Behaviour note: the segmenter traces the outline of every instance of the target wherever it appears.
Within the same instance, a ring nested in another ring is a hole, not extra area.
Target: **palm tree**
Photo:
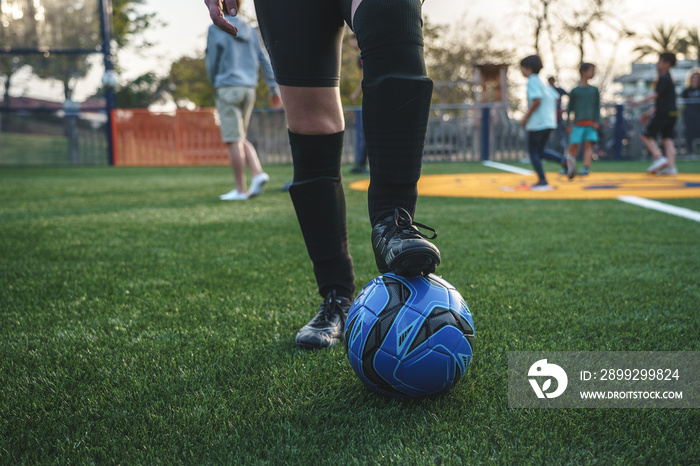
[[[696,61],[700,64],[700,36],[698,27],[694,27],[690,28],[687,28],[685,32],[685,36],[679,39],[677,46],[678,52],[683,54],[688,59],[692,59],[692,52],[694,51]]]
[[[637,54],[637,60],[652,54],[658,54],[665,51],[679,50],[682,45],[681,41],[682,39],[680,35],[683,27],[679,25],[669,25],[668,27],[663,24],[657,24],[646,38],[647,42],[639,45],[632,50]]]

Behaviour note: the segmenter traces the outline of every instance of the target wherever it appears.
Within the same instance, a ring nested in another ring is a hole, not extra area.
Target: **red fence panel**
[[[178,110],[174,112],[151,112],[145,109],[115,109],[114,114],[114,132],[115,150],[114,165],[119,166],[159,166],[228,165],[228,155],[226,144],[222,142],[215,109],[204,109],[192,111]]]

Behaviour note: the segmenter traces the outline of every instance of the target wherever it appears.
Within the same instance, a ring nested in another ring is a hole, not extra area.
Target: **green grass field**
[[[79,135],[80,150],[75,160],[71,160],[68,138],[64,136],[37,134],[5,133],[1,134],[0,160],[4,166],[44,166],[48,165],[63,166],[80,164],[89,165],[106,165],[106,140],[94,131],[80,130]]]
[[[443,263],[437,271],[456,286],[472,309],[477,333],[475,357],[467,376],[445,396],[417,401],[392,400],[370,393],[353,374],[342,345],[327,351],[303,351],[294,347],[294,333],[314,315],[320,301],[288,194],[278,189],[292,177],[290,166],[267,167],[272,179],[264,196],[245,203],[224,203],[217,197],[230,189],[231,176],[227,168],[128,169],[124,168],[0,169],[0,464],[234,464],[678,464],[700,463],[700,413],[699,409],[509,409],[507,399],[507,355],[511,350],[576,351],[700,350],[700,223],[616,201],[509,201],[489,199],[420,198],[417,221],[436,227]],[[365,193],[346,190],[350,239],[358,289],[377,275],[371,250]],[[428,165],[424,173],[492,171],[478,164]],[[599,163],[604,171],[642,171],[646,163]],[[700,198],[663,201],[700,212]],[[700,172],[700,163],[679,163],[680,172]]]

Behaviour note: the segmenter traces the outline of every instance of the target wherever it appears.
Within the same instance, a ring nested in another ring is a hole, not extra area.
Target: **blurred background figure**
[[[556,103],[557,127],[554,133],[554,147],[556,151],[564,152],[568,146],[568,134],[566,130],[566,124],[563,118],[563,113],[564,113],[562,100],[564,96],[570,95],[562,88],[557,85],[556,79],[553,75],[548,78],[549,86],[557,93],[558,97]]]
[[[579,85],[574,88],[569,95],[569,103],[567,109],[567,116],[569,135],[569,155],[575,160],[581,145],[583,145],[584,159],[584,166],[579,175],[588,175],[593,159],[593,145],[598,142],[601,118],[600,113],[600,94],[597,86],[593,86],[588,82],[594,77],[596,69],[594,64],[588,63],[582,63],[579,68],[580,78]],[[571,113],[575,114],[572,120]]]
[[[520,71],[527,80],[526,92],[528,108],[521,121],[521,125],[525,127],[527,134],[527,144],[531,162],[538,176],[538,181],[529,188],[536,191],[547,191],[552,189],[547,181],[541,159],[546,158],[557,162],[567,168],[567,174],[575,170],[575,164],[556,153],[544,149],[550,134],[556,127],[556,92],[550,89],[539,77],[538,73],[542,70],[543,66],[541,59],[538,55],[532,55],[520,60]]]
[[[227,144],[230,162],[233,171],[235,187],[229,192],[220,196],[221,200],[244,200],[261,194],[270,178],[263,170],[255,148],[246,138],[250,118],[255,104],[259,70],[262,69],[263,78],[270,90],[270,104],[275,108],[281,108],[281,99],[269,57],[256,30],[239,17],[226,15],[226,19],[238,29],[238,35],[234,37],[213,25],[209,27],[206,54],[206,66],[210,81],[216,89],[216,104],[220,119],[222,140]],[[250,169],[252,178],[250,188],[246,189],[246,166]],[[239,9],[243,0],[238,0]]]
[[[648,125],[641,136],[643,143],[652,156],[654,161],[646,171],[650,174],[665,174],[674,175],[678,173],[675,164],[676,148],[674,143],[675,127],[678,114],[677,110],[675,84],[669,70],[676,64],[676,55],[671,52],[664,52],[659,54],[659,58],[656,66],[658,77],[654,86],[654,92],[646,98],[638,101],[630,100],[627,105],[634,106],[654,101],[654,106],[642,115],[639,121]],[[662,137],[663,154],[656,140],[659,135]]]
[[[686,102],[682,113],[685,130],[686,149],[689,154],[695,154],[694,141],[700,138],[700,70],[692,72],[686,83],[686,87],[682,92],[683,99],[691,100],[691,102]]]

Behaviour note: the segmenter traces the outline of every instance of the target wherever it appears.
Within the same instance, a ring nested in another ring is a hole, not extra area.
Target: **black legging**
[[[279,84],[292,87],[339,87],[343,23],[352,24],[363,59],[363,125],[371,179],[368,197],[370,220],[372,225],[394,212],[394,208],[402,208],[414,215],[417,197],[417,182],[420,176],[433,82],[427,78],[423,54],[421,0],[363,0],[351,19],[351,0],[256,0],[256,9],[261,31]],[[295,181],[290,192],[315,270],[321,293],[333,287],[349,289],[349,283],[338,285],[340,281],[348,282],[350,270],[340,273],[338,269],[351,267],[345,236],[345,210],[339,170],[343,135],[327,136],[340,140],[340,151],[336,142],[320,144],[317,137],[291,134]],[[327,196],[322,208],[317,202],[312,207],[305,205],[320,196]]]

